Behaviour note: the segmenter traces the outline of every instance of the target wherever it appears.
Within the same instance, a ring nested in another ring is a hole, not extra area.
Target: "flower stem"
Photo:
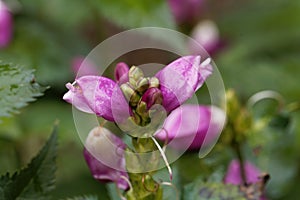
[[[140,173],[129,173],[130,180],[132,188],[131,190],[127,191],[126,196],[127,200],[146,200],[150,199],[157,200],[162,200],[162,189],[159,183],[154,180],[152,176],[153,170],[150,170],[153,167],[155,168],[156,165],[158,165],[158,157],[153,152],[157,149],[155,141],[151,138],[137,138],[133,137],[132,142],[134,149],[133,151],[135,156],[126,157],[126,166],[130,169],[136,169]],[[152,156],[147,157],[146,159],[142,157],[147,153]],[[152,171],[148,172],[149,170]]]
[[[235,151],[237,155],[240,167],[240,173],[242,180],[243,184],[246,185],[247,185],[246,171],[245,170],[244,159],[242,153],[240,144],[239,144],[236,140],[233,145]]]

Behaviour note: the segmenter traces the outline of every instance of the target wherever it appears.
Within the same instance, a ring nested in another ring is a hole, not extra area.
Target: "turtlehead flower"
[[[233,160],[230,164],[228,168],[228,170],[224,180],[225,183],[231,184],[238,185],[242,184],[243,181],[241,175],[241,170],[240,165],[238,160]],[[249,162],[247,160],[244,165],[246,178],[248,184],[255,183],[259,180],[260,172],[256,167]]]
[[[232,160],[230,164],[227,171],[226,175],[224,179],[224,182],[227,184],[239,185],[243,184],[243,181],[241,175],[241,169],[240,164],[238,160]],[[256,183],[259,181],[259,177],[261,174],[260,170],[252,164],[250,162],[246,161],[244,164],[245,173],[247,184],[251,184]],[[267,199],[263,194],[260,198],[260,200],[267,200]]]
[[[175,19],[178,23],[182,23],[192,21],[196,19],[198,17],[201,10],[201,8],[203,5],[203,0],[168,0],[169,5],[171,10],[171,12],[175,18]]]
[[[12,30],[13,22],[12,15],[9,10],[7,6],[3,3],[5,2],[0,1],[0,49],[6,47],[9,43],[11,39],[12,35]]]
[[[158,110],[163,108],[167,114],[192,97],[195,92],[202,86],[207,77],[211,75],[213,69],[210,63],[210,59],[200,62],[200,56],[185,56],[174,61],[162,69],[153,77],[145,77],[141,69],[134,66],[127,71],[125,64],[119,64],[116,70],[115,75],[117,82],[102,76],[83,76],[75,80],[73,84],[68,83],[66,86],[69,90],[63,97],[64,100],[72,104],[78,109],[84,112],[90,113],[94,113],[98,116],[110,121],[114,121],[119,125],[123,122],[136,124],[143,127],[155,121],[150,120],[156,118],[158,124],[162,122],[156,117],[154,117],[156,113],[153,108],[157,105],[161,105]]]
[[[203,50],[198,46],[200,45],[210,54],[212,54],[216,52],[221,46],[219,31],[218,27],[217,26],[214,21],[209,20],[205,20],[198,23],[193,30],[191,34],[191,36],[195,41],[190,41],[188,45],[191,52],[199,54]],[[196,41],[198,44],[194,43]]]
[[[159,139],[164,141],[168,141],[169,145],[173,148],[178,149],[187,149],[193,150],[200,149],[203,145],[207,145],[215,141],[218,137],[224,125],[225,121],[225,112],[219,108],[214,106],[192,105],[183,105],[173,111],[164,122],[163,129],[159,131],[154,136]]]
[[[129,178],[125,168],[125,162],[124,151],[126,146],[121,139],[116,136],[107,129],[102,127],[97,127],[91,130],[86,140],[84,152],[84,157],[91,172],[94,178],[99,181],[104,182],[115,182],[119,188],[124,190],[128,189],[129,185],[125,180]]]
[[[97,68],[94,63],[90,62],[92,61],[86,60],[84,63],[85,58],[81,56],[75,56],[71,61],[71,65],[72,71],[74,74],[75,75],[83,76],[88,75],[98,75]]]

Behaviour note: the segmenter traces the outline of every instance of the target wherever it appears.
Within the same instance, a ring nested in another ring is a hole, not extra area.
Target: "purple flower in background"
[[[147,124],[149,121],[149,116],[148,109],[145,108],[149,102],[157,104],[161,104],[168,113],[179,106],[188,99],[192,97],[195,92],[202,86],[207,77],[211,75],[213,69],[210,63],[210,58],[200,63],[200,56],[185,56],[174,61],[162,69],[153,77],[144,77],[143,72],[137,67],[131,67],[129,71],[125,70],[124,64],[120,67],[120,71],[116,71],[116,78],[120,77],[126,80],[128,75],[128,82],[119,85],[114,81],[105,77],[99,76],[83,76],[75,80],[73,84],[68,83],[66,86],[69,90],[63,97],[64,100],[72,104],[78,109],[84,112],[93,113],[110,121],[120,121],[116,118],[130,117],[138,124]],[[151,97],[146,97],[144,94],[151,95]],[[156,88],[154,95],[153,88]]]
[[[128,179],[128,175],[125,168],[125,162],[124,151],[126,146],[121,139],[116,136],[107,129],[102,127],[96,127],[90,132],[86,140],[84,152],[84,157],[91,172],[94,178],[99,181],[104,182],[115,182],[120,189],[126,190],[129,186],[125,179],[129,180]]]
[[[191,34],[191,37],[196,41],[190,41],[188,45],[191,52],[191,53],[195,53],[197,54],[201,53],[202,49],[198,46],[201,45],[209,54],[213,54],[217,52],[222,45],[221,45],[218,27],[217,26],[214,21],[208,20],[204,20],[206,21],[202,21],[196,25]]]
[[[200,149],[202,145],[206,145],[210,144],[216,140],[221,132],[225,122],[225,112],[219,108],[212,106],[186,105],[182,105],[171,113],[165,121],[163,129],[156,134],[155,137],[163,141],[167,140],[170,144],[170,146],[176,149],[186,149],[187,147],[191,150]]]
[[[230,164],[227,171],[226,175],[224,179],[224,182],[227,184],[239,185],[243,184],[243,181],[241,175],[241,169],[240,164],[238,160],[232,160]],[[251,184],[256,183],[261,180],[259,178],[259,177],[261,174],[260,170],[254,166],[254,165],[247,161],[244,163],[244,167],[247,184]],[[267,199],[264,195],[260,197],[260,200],[267,200]]]
[[[224,180],[224,182],[230,184],[239,185],[243,183],[243,181],[241,175],[241,171],[240,164],[238,160],[233,160],[230,164],[228,168],[228,170]],[[246,179],[248,184],[255,183],[258,181],[259,181],[260,171],[253,165],[249,162],[248,161],[244,164]]]
[[[203,0],[168,0],[171,12],[175,18],[175,19],[178,23],[182,23],[186,22],[193,21],[198,17],[200,12],[203,5]]]
[[[71,64],[72,70],[74,74],[75,75],[79,76],[92,75],[96,75],[98,74],[97,67],[95,64],[88,60],[85,61],[85,58],[81,56],[76,56],[71,60]]]
[[[12,15],[9,10],[7,6],[0,0],[0,49],[6,47],[9,43],[11,39],[12,35],[13,22]]]

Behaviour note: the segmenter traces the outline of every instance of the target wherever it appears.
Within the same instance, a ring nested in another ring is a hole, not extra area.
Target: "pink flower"
[[[129,81],[119,86],[115,81],[101,76],[83,76],[75,80],[73,84],[68,83],[66,86],[69,90],[63,97],[64,100],[72,104],[78,109],[84,112],[93,113],[110,121],[121,121],[117,118],[125,118],[132,117],[134,121],[141,120],[147,124],[148,120],[147,110],[142,109],[144,104],[142,99],[147,99],[159,103],[155,101],[142,95],[146,94],[153,95],[153,97],[158,98],[158,96],[152,92],[147,92],[147,90],[154,90],[150,88],[157,88],[157,92],[161,93],[162,99],[160,102],[168,114],[188,99],[192,97],[195,92],[202,86],[207,77],[211,75],[212,71],[212,67],[209,59],[202,63],[200,61],[200,56],[186,56],[178,59],[166,66],[153,77],[144,77],[143,73],[139,68],[135,67],[130,68],[128,75]]]
[[[178,23],[182,23],[195,20],[198,17],[201,10],[201,8],[203,5],[203,0],[168,0],[169,5],[172,13]]]
[[[238,160],[233,160],[230,164],[228,168],[228,170],[225,177],[224,182],[230,184],[239,185],[243,183],[243,181],[241,177],[241,172],[240,165]],[[248,184],[255,183],[260,180],[258,178],[260,175],[260,171],[253,165],[249,162],[247,160],[244,165],[246,178]]]
[[[90,132],[86,140],[84,152],[84,157],[91,172],[94,178],[99,181],[104,182],[115,182],[119,188],[124,190],[128,189],[129,185],[125,180],[129,178],[126,171],[125,164],[124,149],[125,151],[126,146],[121,139],[116,136],[107,129],[102,127],[96,127]]]
[[[176,149],[184,149],[188,148],[191,150],[200,148],[204,145],[208,145],[217,139],[222,129],[225,122],[225,112],[222,110],[214,106],[183,105],[173,111],[164,122],[163,129],[155,134],[155,137],[163,141],[167,140],[169,142],[170,146]]]
[[[12,31],[13,21],[11,12],[9,10],[5,4],[0,0],[0,49],[6,47],[9,43],[12,37]]]
[[[224,182],[227,184],[239,185],[243,184],[243,181],[241,175],[241,169],[240,164],[238,160],[233,160],[230,164],[227,171],[226,175],[224,179]],[[254,166],[254,165],[247,161],[244,163],[244,167],[247,184],[251,184],[256,183],[259,181],[259,177],[261,174],[260,170]],[[260,200],[267,200],[267,199],[263,194],[260,198]]]
[[[216,52],[221,46],[219,31],[217,26],[214,21],[208,20],[204,20],[206,21],[202,21],[196,25],[191,34],[191,37],[196,41],[190,41],[188,45],[191,52],[193,53],[200,54],[202,50],[202,46],[210,55]],[[201,45],[201,46],[200,48],[199,45]]]

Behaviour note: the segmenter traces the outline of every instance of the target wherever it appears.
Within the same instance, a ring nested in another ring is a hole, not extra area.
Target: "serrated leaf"
[[[36,97],[41,96],[43,91],[45,90],[45,87],[41,87],[37,82],[36,84],[33,73],[33,70],[25,70],[18,66],[14,66],[11,64],[5,64],[0,62],[0,97],[1,95],[0,104],[0,118],[9,116],[28,104],[28,102],[34,101]]]
[[[95,196],[91,196],[90,195],[86,196],[79,196],[71,198],[64,199],[67,200],[97,200],[99,199]]]
[[[100,1],[94,0],[93,2],[97,7],[100,10],[101,14],[109,20],[111,20],[120,26],[126,28],[133,28],[149,26],[154,27],[158,26],[156,27],[174,28],[175,26],[167,4],[167,1],[163,0],[145,0],[141,1],[131,0],[124,0],[120,1],[114,0],[104,0]]]
[[[262,196],[264,192],[266,183],[267,183],[270,177],[268,174],[260,174],[258,182],[246,185],[243,184],[239,185],[226,184],[221,181],[210,181],[213,180],[218,180],[220,177],[213,177],[219,175],[215,172],[205,183],[202,179],[198,178],[195,182],[189,184],[184,187],[184,200],[233,200],[231,199],[238,200],[259,200]]]
[[[230,185],[226,185],[221,182],[204,182],[200,180],[198,180],[193,183],[189,184],[184,187],[184,200],[232,200],[230,199],[239,200],[246,200],[246,199],[243,194],[244,193],[241,193],[238,186]]]
[[[47,195],[54,187],[56,166],[55,161],[56,156],[57,152],[57,128],[55,127],[53,131],[51,136],[45,145],[38,154],[38,155],[31,160],[27,167],[18,172],[15,172],[11,177],[8,173],[0,178],[0,197],[5,197],[3,198],[9,200],[20,199],[24,200],[27,199],[47,199]]]
[[[40,21],[23,17],[25,18],[18,18],[14,24],[14,39],[10,45],[4,51],[0,51],[0,57],[7,62],[20,63],[26,67],[26,68],[35,69],[35,73],[41,84],[55,86],[55,87],[63,85],[66,80],[70,78],[71,72],[70,68],[71,52],[78,47],[69,46],[70,44],[74,44],[72,35],[67,36],[65,37],[62,33]],[[79,39],[76,40],[80,43]]]

